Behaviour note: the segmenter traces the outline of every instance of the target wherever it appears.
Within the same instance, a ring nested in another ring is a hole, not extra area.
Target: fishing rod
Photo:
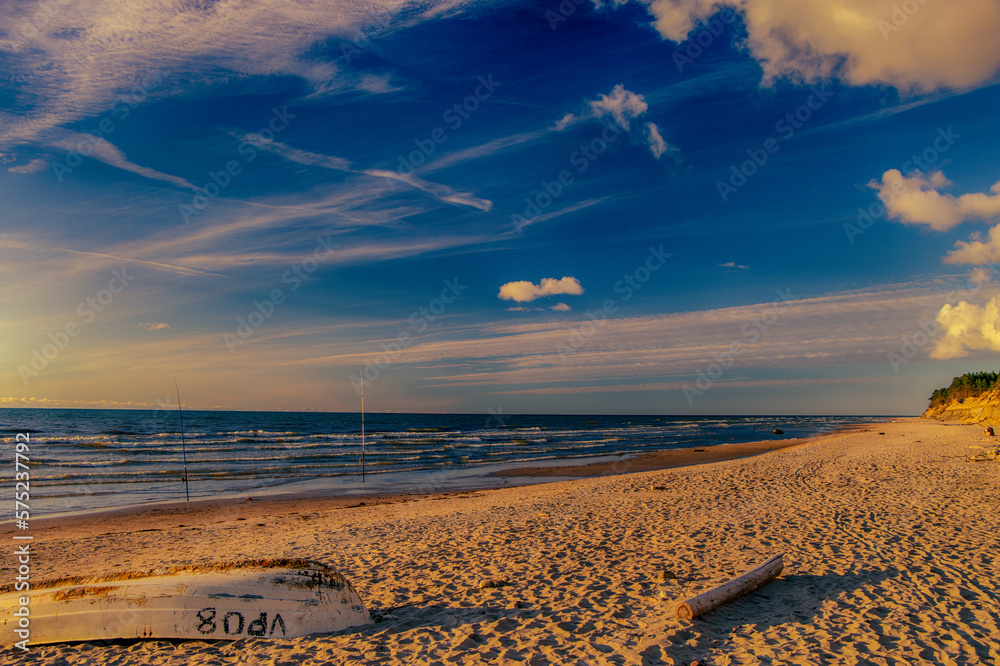
[[[176,376],[172,374],[174,381],[178,399],[178,409],[180,421],[180,426],[182,441],[182,451],[184,470],[184,478],[186,499],[189,503],[188,471],[186,457],[186,448],[180,395],[179,394],[179,387],[177,383]]]
[[[361,387],[361,414],[362,436],[362,454],[361,458],[362,472],[362,485],[364,485],[365,477],[365,430],[364,407],[364,384],[362,380]]]

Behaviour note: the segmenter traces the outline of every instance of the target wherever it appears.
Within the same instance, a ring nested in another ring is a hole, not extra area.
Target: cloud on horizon
[[[426,337],[414,343],[395,363],[436,373],[424,379],[431,387],[486,387],[495,393],[518,394],[541,388],[553,393],[585,387],[634,386],[649,382],[672,381],[681,384],[694,382],[699,373],[731,350],[735,341],[746,347],[735,367],[721,378],[724,382],[756,369],[800,371],[813,368],[873,365],[872,377],[895,375],[886,355],[900,350],[901,337],[919,331],[919,321],[931,321],[954,290],[951,281],[924,281],[804,298],[793,298],[764,332],[753,324],[774,307],[772,302],[672,314],[611,317],[596,324],[587,318],[538,321],[470,328],[450,339]],[[312,366],[355,367],[371,361],[384,341],[367,339],[364,347],[344,342],[326,345],[334,354],[305,358],[297,363]]]
[[[945,300],[949,284],[929,281],[794,300],[755,342],[753,321],[772,306],[766,303],[672,314],[611,317],[596,327],[585,317],[516,323],[431,328],[415,337],[412,345],[393,359],[393,373],[399,373],[400,382],[380,382],[380,390],[390,392],[400,387],[399,404],[407,404],[415,387],[508,394],[599,392],[613,390],[656,391],[681,388],[738,341],[748,345],[734,369],[718,380],[721,387],[757,371],[797,373],[805,369],[873,364],[872,377],[894,377],[885,353],[899,350],[900,336],[914,333],[920,318],[932,319]],[[330,381],[302,372],[302,367],[326,369],[322,377],[344,375],[344,400],[331,405],[338,409],[350,408],[354,395],[346,378],[382,353],[381,342],[392,343],[406,319],[336,325],[324,321],[290,329],[279,326],[264,326],[238,353],[256,382],[250,394],[240,394],[227,371],[234,361],[215,331],[184,330],[168,337],[139,333],[126,341],[83,338],[38,379],[37,397],[79,399],[84,394],[70,390],[80,372],[101,372],[110,388],[104,398],[153,402],[156,397],[141,377],[162,377],[165,392],[172,372],[198,386],[188,400],[198,408],[273,409],[275,405],[330,409],[329,399],[315,400]],[[0,391],[8,395],[19,394],[17,375],[0,382]],[[226,395],[231,405],[217,407],[218,395]],[[576,347],[571,341],[583,331],[590,331]],[[291,390],[291,402],[279,400]],[[129,312],[115,313],[127,320]]]

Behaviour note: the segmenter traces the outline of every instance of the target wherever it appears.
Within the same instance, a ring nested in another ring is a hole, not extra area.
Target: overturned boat
[[[148,572],[129,572],[101,577],[62,579],[27,590],[0,594],[0,630],[4,646],[10,647],[26,639],[28,645],[76,641],[128,639],[198,639],[291,638],[324,632],[332,632],[372,622],[369,613],[355,590],[339,572],[320,562],[295,559],[239,561]],[[22,606],[22,597],[29,597],[26,616]]]

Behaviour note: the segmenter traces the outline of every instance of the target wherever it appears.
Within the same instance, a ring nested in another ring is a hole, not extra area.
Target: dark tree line
[[[997,387],[1000,373],[994,372],[977,372],[973,373],[967,373],[954,378],[950,386],[935,390],[930,399],[930,407],[935,407],[956,400],[960,400],[970,397],[978,396],[987,391]]]

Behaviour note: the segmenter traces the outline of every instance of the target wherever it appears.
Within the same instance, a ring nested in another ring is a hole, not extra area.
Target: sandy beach
[[[751,457],[650,471],[604,470],[608,475],[532,486],[428,496],[214,502],[189,508],[160,508],[33,522],[32,580],[261,557],[302,557],[332,564],[351,580],[377,621],[360,629],[296,639],[38,646],[23,656],[5,653],[1,663],[68,664],[322,664],[343,662],[426,664],[505,663],[552,664],[957,664],[1000,663],[1000,566],[1000,464],[967,462],[963,456],[991,443],[978,426],[942,424],[910,419],[855,429]],[[689,622],[674,619],[674,602],[714,586],[778,552],[785,552],[785,572],[767,586]],[[12,579],[11,559],[3,558],[2,580]],[[480,589],[491,578],[508,584]]]

